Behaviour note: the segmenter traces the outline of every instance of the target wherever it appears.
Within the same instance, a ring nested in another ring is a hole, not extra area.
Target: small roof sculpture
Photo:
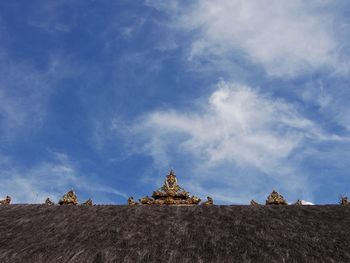
[[[93,206],[93,202],[91,198],[90,198],[83,203],[82,204],[82,205],[89,206]]]
[[[182,188],[178,185],[177,178],[174,171],[170,170],[169,174],[167,175],[163,186],[157,190],[153,192],[152,198],[147,196],[139,199],[140,203],[146,205],[154,205],[152,204],[159,205],[197,205],[201,201],[198,197],[194,196],[190,197],[189,193]],[[132,204],[133,199],[129,197],[129,204]]]
[[[287,201],[285,200],[283,196],[278,193],[277,191],[273,190],[269,196],[268,196],[266,201],[266,205],[288,205]]]
[[[207,201],[203,202],[202,205],[214,205],[213,197],[212,199],[209,195],[207,198]]]
[[[51,198],[47,198],[45,201],[45,205],[54,205],[56,204],[49,199]]]
[[[140,204],[139,203],[134,201],[133,197],[129,197],[128,200],[128,205],[133,206]]]
[[[259,206],[260,204],[253,199],[250,201],[250,205],[253,206]]]
[[[349,203],[348,198],[347,196],[341,196],[340,204],[343,205],[350,205],[350,201]]]
[[[65,194],[63,196],[59,201],[59,204],[62,205],[77,205],[78,203],[77,197],[74,191],[72,190],[69,191]]]
[[[301,206],[303,205],[303,203],[299,198],[294,204],[294,205]]]
[[[6,196],[6,198],[2,200],[0,200],[0,205],[9,205],[11,202],[11,197],[10,196]]]

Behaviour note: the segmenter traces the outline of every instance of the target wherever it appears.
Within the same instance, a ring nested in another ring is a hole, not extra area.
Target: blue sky
[[[253,198],[262,203],[272,189],[278,190],[291,202],[301,199],[321,204],[337,202],[340,195],[349,195],[350,145],[349,73],[350,69],[350,23],[348,14],[350,5],[347,1],[271,1],[268,6],[260,1],[241,1],[237,0],[203,1],[107,1],[1,1],[0,6],[0,195],[12,195],[14,202],[40,203],[49,197],[56,202],[70,187],[76,190],[79,200],[91,198],[97,203],[124,204],[128,196],[140,197],[151,194],[162,182],[169,169],[174,167],[182,187],[203,199],[210,194],[218,204],[246,204]]]

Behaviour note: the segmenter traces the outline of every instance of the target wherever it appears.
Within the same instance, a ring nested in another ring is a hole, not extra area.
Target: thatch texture
[[[350,262],[350,207],[345,206],[218,206],[173,207],[159,206],[69,206],[20,205],[0,206],[0,262],[221,262]]]

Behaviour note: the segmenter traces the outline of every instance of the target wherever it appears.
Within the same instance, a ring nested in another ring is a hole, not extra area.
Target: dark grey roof
[[[0,206],[0,262],[221,262],[350,262],[350,207],[334,205],[322,206],[263,206],[259,207],[243,206],[214,206],[178,207],[156,206],[96,206],[90,207],[76,206],[14,205]]]

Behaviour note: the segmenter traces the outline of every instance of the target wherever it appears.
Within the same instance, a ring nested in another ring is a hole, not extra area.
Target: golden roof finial
[[[173,169],[170,169],[169,173],[166,177],[163,186],[157,190],[153,192],[152,198],[147,196],[143,198],[139,199],[141,204],[157,204],[178,205],[195,205],[199,203],[200,199],[194,196],[190,197],[188,192],[181,188],[178,184],[177,178]]]
[[[5,196],[7,197],[3,200],[0,200],[0,205],[9,205],[11,202],[11,197],[9,196]]]
[[[138,205],[138,203],[134,201],[133,197],[132,196],[128,198],[128,205],[132,206],[137,205]]]
[[[45,200],[45,205],[55,205],[54,202],[51,201],[49,197]]]
[[[78,204],[78,200],[76,195],[74,191],[73,190],[72,188],[70,191],[69,191],[65,194],[63,196],[59,201],[59,204],[62,205],[76,205]]]
[[[209,196],[207,196],[207,201],[203,202],[202,205],[213,205],[214,203],[213,198],[212,198]]]
[[[268,196],[266,201],[266,205],[285,205],[289,204],[287,202],[282,195],[281,195],[276,191],[273,188],[273,190],[269,196]]]
[[[348,200],[348,197],[346,196],[341,196],[340,199],[341,199],[340,202],[341,205],[349,205],[350,203]]]

